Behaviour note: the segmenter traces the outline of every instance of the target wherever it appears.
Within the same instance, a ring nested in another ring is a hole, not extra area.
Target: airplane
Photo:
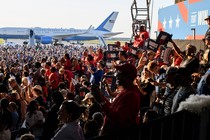
[[[62,41],[75,41],[92,40],[99,39],[102,45],[106,45],[104,38],[109,38],[119,34],[121,34],[124,32],[112,32],[112,29],[114,25],[119,12],[113,12],[95,29],[92,25],[87,29],[76,29],[72,28],[68,29],[59,28],[42,28],[38,27],[32,28],[12,27],[8,27],[0,28],[0,38],[7,39],[28,39],[33,36],[35,40],[42,44],[49,44],[53,43],[53,41],[61,42]]]

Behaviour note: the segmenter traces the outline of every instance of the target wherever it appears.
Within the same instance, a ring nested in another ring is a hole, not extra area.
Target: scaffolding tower
[[[150,11],[149,7],[150,7],[151,0],[139,0],[140,2],[140,6],[141,4],[140,8],[138,5],[137,7],[137,3],[136,0],[134,0],[131,6],[131,10],[132,24],[132,32],[133,30],[131,38],[132,41],[134,36],[135,36],[135,32],[138,31],[140,26],[143,25],[144,25],[149,33],[150,33],[151,26],[150,15]]]

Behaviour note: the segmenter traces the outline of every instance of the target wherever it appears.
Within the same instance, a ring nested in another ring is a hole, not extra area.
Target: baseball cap
[[[203,20],[207,20],[210,19],[210,14],[208,17]]]
[[[124,64],[119,66],[115,66],[115,68],[121,72],[122,74],[127,76],[131,78],[131,80],[134,80],[137,76],[137,69],[136,68],[133,64],[127,63]]]

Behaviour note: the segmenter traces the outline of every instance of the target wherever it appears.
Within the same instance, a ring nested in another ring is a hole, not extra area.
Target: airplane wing
[[[79,35],[88,33],[89,31],[93,29],[92,24],[86,31],[78,33],[66,34],[56,35],[52,37],[55,39],[61,39],[65,38]]]
[[[114,36],[120,34],[124,33],[122,32],[117,32],[113,33],[115,32],[109,32],[111,33],[106,33],[102,35],[106,38]]]

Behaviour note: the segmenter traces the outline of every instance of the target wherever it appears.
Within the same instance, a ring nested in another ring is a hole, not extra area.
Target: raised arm
[[[173,40],[170,40],[171,44],[172,42],[173,48],[182,59],[185,57],[184,52],[182,52]]]

